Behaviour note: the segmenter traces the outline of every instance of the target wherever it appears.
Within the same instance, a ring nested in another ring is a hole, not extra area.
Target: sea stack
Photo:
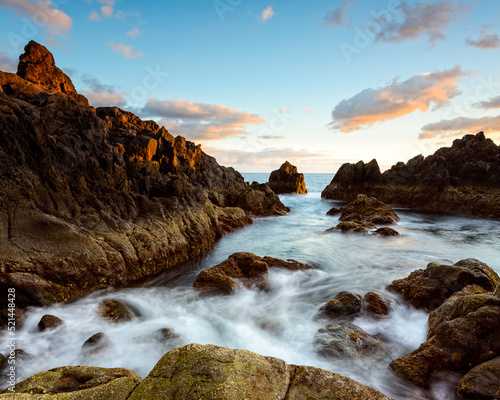
[[[295,167],[287,161],[278,169],[272,172],[269,179],[269,185],[273,191],[277,194],[295,193],[300,194],[307,194],[307,191],[303,173],[298,173],[296,165]]]

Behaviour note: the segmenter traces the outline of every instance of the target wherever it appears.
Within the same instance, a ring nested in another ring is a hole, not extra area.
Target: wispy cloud
[[[345,0],[339,7],[327,13],[324,18],[326,24],[331,27],[335,28],[350,23],[351,18],[346,16],[346,12],[350,4],[356,2],[356,0]]]
[[[17,70],[17,66],[18,62],[12,58],[5,52],[1,50],[0,51],[0,71],[7,72],[16,72]]]
[[[282,114],[290,114],[290,111],[285,108],[282,109],[278,111]]]
[[[496,96],[496,97],[490,99],[490,100],[477,103],[474,104],[474,106],[486,109],[491,109],[500,108],[500,96]]]
[[[397,43],[409,40],[417,40],[422,36],[426,36],[431,47],[438,41],[446,39],[445,31],[451,24],[470,11],[470,6],[462,3],[450,0],[440,0],[436,1],[427,1],[411,4],[404,1],[396,8],[400,12],[390,20],[382,19],[378,21],[381,28],[376,37],[376,41],[393,43]]]
[[[169,99],[162,101],[150,97],[146,105],[140,112],[145,117],[157,117],[162,118],[162,123],[169,129],[175,129],[177,133],[187,136],[189,139],[208,140],[221,139],[227,137],[232,137],[247,134],[246,125],[257,125],[263,123],[264,119],[260,116],[250,113],[233,109],[221,104],[199,103],[182,99]]]
[[[475,133],[482,131],[486,133],[500,132],[500,115],[498,116],[490,116],[479,118],[458,117],[453,119],[443,120],[438,122],[425,125],[421,130],[419,137],[421,139],[427,139],[431,138],[438,139],[459,136],[463,136],[464,134]]]
[[[54,3],[49,0],[30,1],[24,0],[0,0],[0,7],[8,9],[16,13],[38,21],[42,18],[45,22],[44,24],[44,29],[49,35],[64,36],[72,29],[72,19],[66,14],[63,11],[56,9]]]
[[[458,66],[451,69],[418,75],[402,82],[396,79],[388,86],[377,89],[365,89],[351,98],[343,100],[336,105],[332,113],[332,128],[344,132],[349,132],[384,121],[397,118],[417,110],[425,112],[432,106],[436,108],[444,105],[451,99],[460,94],[457,88],[457,80],[469,75]]]
[[[93,9],[88,17],[89,21],[97,22],[101,21],[106,18],[113,18],[121,20],[125,19],[129,16],[137,16],[141,14],[138,10],[126,12],[121,10],[117,10],[115,7],[116,0],[97,0],[97,2],[102,5],[99,7],[99,11]]]
[[[126,35],[126,36],[130,38],[135,39],[141,36],[142,36],[142,32],[137,28],[133,28],[133,29],[127,32]]]
[[[271,19],[275,14],[275,12],[271,6],[268,6],[261,14],[261,18],[263,21],[267,21]]]
[[[81,77],[82,84],[86,85],[85,89],[81,92],[84,96],[88,98],[90,104],[96,107],[111,106],[124,107],[127,102],[127,94],[118,92],[114,86],[112,85],[102,83],[99,79],[91,75],[85,74]]]
[[[314,112],[312,110],[308,108],[309,109],[305,109],[303,112],[307,114],[311,114]]]
[[[478,39],[475,40],[471,39],[465,39],[466,44],[483,50],[496,50],[500,48],[500,38],[498,34],[488,34],[487,32],[489,28],[493,27],[493,25],[484,25]]]
[[[139,51],[134,51],[133,47],[129,45],[125,45],[124,43],[119,43],[109,42],[108,45],[111,49],[114,52],[123,55],[125,58],[130,59],[137,58],[145,55],[143,52]]]
[[[263,135],[258,137],[265,140],[277,140],[286,139],[286,137],[285,136],[267,135]]]

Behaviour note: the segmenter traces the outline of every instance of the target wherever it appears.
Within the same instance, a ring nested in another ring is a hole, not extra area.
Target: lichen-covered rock
[[[297,172],[297,168],[286,161],[279,169],[272,172],[269,179],[269,186],[275,193],[280,194],[293,193],[302,194],[306,194],[307,191],[303,174]]]
[[[390,308],[389,307],[388,301],[384,300],[379,294],[372,292],[367,292],[363,298],[363,309],[367,312],[369,316],[380,317],[389,315]]]
[[[314,345],[320,354],[329,357],[351,360],[356,360],[362,358],[371,358],[379,360],[388,360],[390,356],[387,346],[380,340],[370,335],[354,324],[344,321],[344,322],[328,324],[327,326],[318,330],[314,337]]]
[[[347,291],[342,291],[336,295],[333,299],[320,308],[318,316],[334,320],[339,319],[351,319],[358,315],[362,308],[362,297],[355,293]]]
[[[444,147],[427,157],[417,156],[405,163],[399,162],[382,174],[376,161],[365,164],[361,161],[356,164],[345,164],[341,166],[331,182],[322,193],[323,198],[335,200],[353,201],[359,193],[365,193],[387,203],[433,211],[447,211],[471,214],[492,218],[500,218],[500,147],[491,140],[486,138],[482,131],[475,135],[468,135],[454,141],[452,147]]]
[[[492,400],[500,389],[500,357],[481,364],[475,367],[466,374],[461,380],[457,386],[457,393],[463,400]]]
[[[244,350],[234,350],[211,345],[193,344],[175,349],[163,356],[151,372],[132,393],[129,400],[175,400],[179,399],[188,400],[239,400],[243,399],[262,400],[276,399],[281,400],[308,400],[321,399],[344,400],[389,400],[386,396],[349,378],[313,367],[287,365],[284,361],[270,357],[266,357]]]
[[[477,285],[488,291],[493,291],[500,281],[499,276],[487,265],[475,259],[467,259],[458,262],[452,266],[434,263],[430,263],[425,270],[418,270],[413,272],[406,278],[392,282],[388,287],[388,290],[398,293],[404,297],[406,301],[410,302],[414,307],[428,311],[432,311],[439,307],[448,298],[455,293],[460,291],[465,287],[469,285]]]
[[[375,231],[372,233],[374,234],[387,237],[388,236],[398,236],[400,235],[398,231],[394,230],[393,228],[387,227],[381,227],[383,228],[379,228]]]
[[[363,194],[359,194],[356,199],[356,200],[350,203],[343,208],[339,219],[342,221],[361,221],[376,224],[392,224],[397,222],[399,218],[391,207],[373,197],[369,197]]]
[[[235,292],[240,283],[250,286],[254,285],[264,288],[268,285],[266,279],[269,268],[282,268],[292,270],[302,270],[313,269],[312,265],[300,263],[294,260],[290,260],[286,261],[270,257],[260,257],[250,253],[235,253],[222,263],[202,271],[197,277],[193,286],[204,293],[213,294],[231,294]]]
[[[135,318],[135,314],[126,304],[119,300],[111,299],[101,301],[98,307],[98,314],[112,323],[119,322],[126,322],[130,321]]]
[[[427,387],[430,383],[439,373],[450,372],[464,374],[474,367],[487,361],[500,356],[500,344],[498,340],[498,333],[500,329],[500,299],[490,293],[459,296],[452,297],[440,307],[446,308],[446,312],[442,313],[437,310],[433,319],[430,319],[430,328],[427,340],[417,349],[404,357],[393,361],[391,365],[397,374],[419,386]]]
[[[81,366],[73,366],[57,368],[37,374],[15,385],[15,393],[10,394],[8,390],[2,392],[1,398],[8,400],[41,400],[45,399],[62,400],[126,400],[134,388],[141,382],[141,378],[133,372],[125,369],[118,368],[110,369]]]
[[[52,315],[44,315],[41,319],[38,324],[38,328],[40,331],[44,331],[50,329],[54,329],[60,326],[64,326],[64,321],[57,317]]]

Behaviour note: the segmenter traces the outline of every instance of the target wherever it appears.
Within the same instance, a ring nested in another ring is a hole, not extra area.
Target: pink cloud
[[[109,42],[108,44],[112,51],[119,54],[123,55],[125,58],[130,59],[141,57],[146,55],[140,51],[136,51],[135,53],[133,47],[129,45],[125,45],[124,43],[119,43]]]

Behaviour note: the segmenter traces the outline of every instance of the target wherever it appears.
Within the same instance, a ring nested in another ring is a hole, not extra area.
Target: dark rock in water
[[[303,174],[297,172],[297,168],[286,161],[279,169],[272,172],[269,179],[269,186],[275,193],[280,194],[292,193],[305,194],[307,193],[307,191]]]
[[[500,390],[500,357],[481,364],[477,366],[470,371],[462,378],[457,387],[457,393],[463,400],[474,400],[493,399],[498,391]]]
[[[361,310],[362,306],[362,297],[358,294],[346,291],[344,291],[337,294],[334,299],[331,300],[322,307],[319,312],[319,317],[325,317],[330,319],[353,318],[359,314]]]
[[[111,323],[118,322],[125,322],[130,321],[135,318],[134,312],[125,304],[119,300],[104,300],[99,304],[98,309],[98,314],[106,319]]]
[[[138,375],[131,371],[120,368],[109,369],[83,366],[72,366],[57,368],[37,374],[18,383],[15,388],[16,398],[29,399],[38,399],[42,397],[46,397],[63,398],[69,400],[85,399],[94,400],[100,399],[105,400],[126,400],[132,391],[142,380]],[[10,393],[6,389],[2,394]]]
[[[39,306],[62,301],[102,288],[119,285],[156,274],[200,256],[210,250],[221,236],[252,222],[251,216],[284,215],[288,210],[268,186],[248,185],[236,170],[221,166],[197,145],[181,137],[175,137],[152,121],[143,121],[131,113],[112,107],[95,109],[88,106],[87,100],[75,91],[70,79],[55,65],[53,57],[44,46],[30,41],[21,57],[18,74],[0,73],[0,220],[0,291],[16,288],[16,307]]]
[[[369,233],[367,231],[376,229],[376,227],[373,223],[361,221],[343,221],[333,228],[328,229],[327,231],[339,230],[343,232]]]
[[[374,234],[382,236],[397,236],[401,235],[395,230],[391,228],[387,227],[381,227],[383,228],[379,228],[375,231],[372,233]]]
[[[128,400],[192,400],[216,398],[222,400],[234,400],[249,399],[258,400],[279,399],[310,400],[321,399],[344,400],[349,399],[372,400],[391,400],[374,389],[360,384],[349,378],[319,368],[289,365],[277,358],[266,357],[244,350],[234,350],[211,345],[190,344],[173,350],[163,356],[148,376],[137,386]]]
[[[368,197],[363,194],[359,194],[355,201],[354,201],[343,208],[339,219],[342,221],[361,221],[376,224],[392,224],[397,222],[399,218],[391,207],[373,197]]]
[[[430,263],[425,270],[418,270],[411,273],[407,278],[394,281],[388,286],[388,290],[398,293],[401,295],[416,308],[432,311],[439,307],[443,302],[453,294],[461,290],[468,285],[477,285],[488,291],[493,291],[500,281],[500,277],[487,265],[475,259],[467,259],[458,262],[452,266]]]
[[[498,333],[500,329],[500,299],[491,293],[483,294],[459,295],[450,297],[447,301],[431,314],[428,338],[419,348],[402,358],[393,361],[391,365],[397,374],[419,386],[426,387],[443,372],[448,372],[464,374],[474,367],[492,359],[500,356],[500,345],[498,339]]]
[[[390,308],[389,307],[388,301],[384,300],[379,294],[372,292],[367,292],[363,298],[363,307],[366,312],[371,316],[377,316],[375,317],[385,316],[389,315]]]
[[[329,324],[325,327],[318,330],[314,337],[314,345],[322,355],[335,358],[354,360],[361,358],[372,358],[382,360],[391,358],[387,346],[381,341],[370,335],[354,324],[347,322]]]
[[[331,182],[322,193],[323,198],[335,200],[353,201],[360,192],[375,197],[386,203],[397,204],[425,210],[465,213],[492,218],[500,218],[500,148],[490,139],[486,139],[482,131],[476,135],[468,135],[454,141],[452,146],[439,149],[432,155],[425,158],[420,155],[404,163],[400,162],[381,175],[377,161],[373,160],[369,163],[343,164]]]
[[[235,292],[238,286],[238,280],[248,286],[253,285],[267,287],[266,278],[269,268],[282,268],[292,270],[300,270],[311,269],[315,268],[308,264],[303,264],[293,260],[286,261],[270,257],[260,257],[250,253],[235,253],[226,260],[219,264],[203,271],[198,275],[194,283],[194,287],[200,290],[204,293],[213,294],[231,294]]]
[[[62,326],[64,325],[64,321],[57,317],[52,315],[44,315],[41,319],[38,324],[38,330],[43,331],[58,328],[56,327]]]
[[[343,208],[340,208],[334,207],[328,211],[327,214],[328,215],[333,216],[337,215],[341,213]]]
[[[20,364],[24,362],[30,362],[36,357],[32,354],[28,353],[22,349],[17,349],[13,352],[15,353],[14,358],[15,359],[17,364]]]
[[[93,355],[107,350],[114,346],[113,344],[107,335],[103,332],[99,332],[94,335],[84,342],[82,346],[82,351],[84,355]]]

